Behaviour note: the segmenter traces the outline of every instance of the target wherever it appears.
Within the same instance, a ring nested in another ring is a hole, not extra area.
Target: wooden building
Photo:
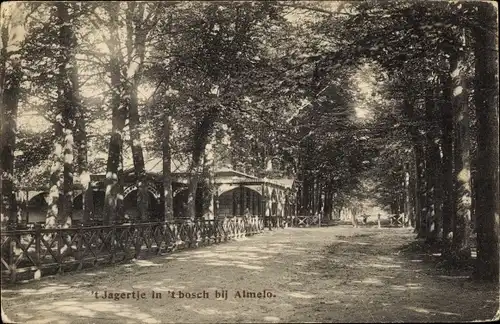
[[[204,182],[200,182],[197,192],[196,207],[196,216],[211,219],[218,217],[227,217],[248,215],[285,217],[295,215],[295,193],[293,189],[293,179],[275,179],[259,178],[225,167],[219,167],[214,172],[214,185],[215,189],[211,195],[202,195],[206,189]],[[47,210],[47,204],[45,200],[49,190],[42,188],[27,188],[19,192],[18,200],[20,201],[21,212],[19,216],[21,222],[33,223],[44,222]],[[151,221],[163,220],[164,208],[163,197],[162,164],[160,159],[147,161],[146,166],[148,182],[150,217]],[[189,174],[180,165],[172,165],[172,181],[174,218],[185,218],[188,192],[188,184]],[[126,220],[138,220],[138,212],[136,208],[137,189],[133,167],[124,170],[124,207]],[[90,179],[94,194],[94,220],[99,221],[102,217],[104,202],[104,184],[105,174],[93,174]],[[73,207],[73,220],[77,222],[81,220],[83,215],[82,192],[81,187],[76,181],[75,185]],[[211,197],[208,206],[203,204],[203,197]]]

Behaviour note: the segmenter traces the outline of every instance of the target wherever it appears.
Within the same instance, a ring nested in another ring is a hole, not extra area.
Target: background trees
[[[437,231],[443,223],[443,235],[446,255],[454,262],[470,257],[471,199],[471,156],[476,139],[471,136],[471,121],[479,110],[492,112],[492,125],[498,125],[497,106],[488,108],[484,101],[479,105],[471,100],[471,92],[483,93],[484,89],[472,84],[473,74],[480,78],[481,69],[472,69],[473,60],[479,65],[478,46],[482,46],[483,38],[473,37],[473,32],[479,29],[486,30],[491,23],[486,23],[477,16],[478,7],[466,5],[436,3],[432,5],[413,3],[372,7],[366,3],[355,7],[356,12],[347,23],[359,37],[350,45],[353,51],[378,61],[394,80],[402,80],[389,87],[399,91],[404,115],[411,124],[407,129],[413,143],[413,156],[410,160],[415,167],[414,177],[415,189],[413,200],[416,213],[416,230],[421,237],[432,238],[431,230]],[[497,154],[488,161],[494,170],[498,170]],[[488,136],[478,128],[478,143]],[[488,235],[494,236],[499,226],[491,226]],[[492,239],[492,245],[496,250],[494,260],[498,252],[497,239]],[[441,119],[441,126],[437,130],[434,121]],[[443,188],[439,188],[437,180],[443,178]],[[490,279],[497,280],[498,276],[493,274]],[[495,92],[490,92],[490,96],[495,96]],[[476,205],[476,211],[482,209]],[[382,33],[389,36],[381,37]]]

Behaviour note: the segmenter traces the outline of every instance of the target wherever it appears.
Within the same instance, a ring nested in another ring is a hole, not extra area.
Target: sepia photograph
[[[494,1],[393,0],[381,1],[261,1],[3,1],[0,6],[0,113],[1,319],[3,323],[54,324],[161,323],[364,323],[489,322],[500,320],[500,251],[498,2]]]

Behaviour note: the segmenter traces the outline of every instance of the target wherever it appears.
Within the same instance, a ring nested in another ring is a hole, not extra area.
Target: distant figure
[[[315,214],[315,218],[317,222],[318,226],[321,226],[321,216],[320,212],[316,212]]]
[[[363,218],[363,224],[365,224],[366,226],[367,222],[367,217],[368,219],[369,215],[364,215],[362,216]]]
[[[355,214],[351,212],[351,220],[353,227],[357,228],[358,227],[356,216]]]
[[[377,216],[378,223],[378,227],[380,230],[381,226],[380,217],[381,217],[380,212]]]

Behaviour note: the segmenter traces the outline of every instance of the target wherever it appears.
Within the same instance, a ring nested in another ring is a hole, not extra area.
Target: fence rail
[[[180,220],[168,223],[162,222],[98,226],[70,228],[44,229],[39,224],[33,229],[2,231],[1,236],[1,265],[2,281],[15,282],[21,280],[26,280],[57,273],[67,272],[107,264],[112,264],[163,253],[171,252],[177,249],[190,248],[211,244],[260,233],[264,230],[263,218],[254,216],[248,217],[237,217],[209,220]]]
[[[290,217],[286,220],[290,227],[305,227],[316,226],[320,227],[321,225],[321,216],[319,215],[309,215],[307,216],[294,216]]]

